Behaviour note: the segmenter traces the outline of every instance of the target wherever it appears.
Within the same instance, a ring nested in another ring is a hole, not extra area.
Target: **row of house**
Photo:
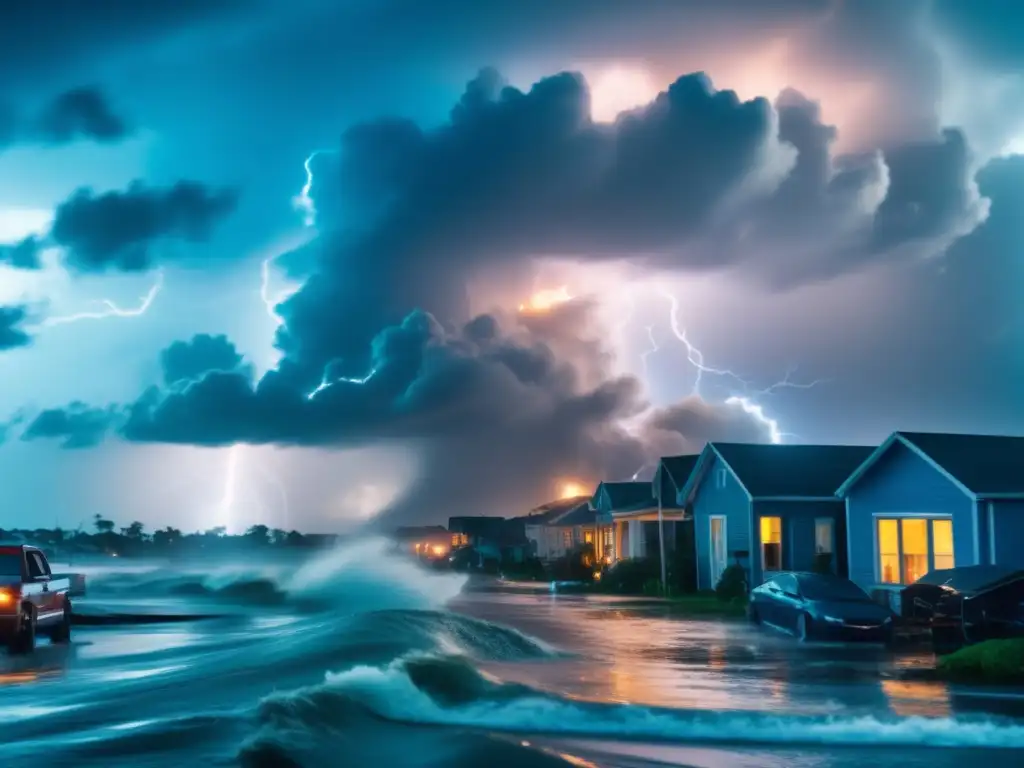
[[[661,458],[651,482],[602,482],[591,497],[567,500],[539,508],[526,518],[525,532],[538,558],[554,559],[582,543],[593,543],[596,556],[608,564],[627,558],[660,557],[679,540],[677,526],[691,525],[698,589],[712,589],[730,564],[745,568],[750,585],[759,584],[774,571],[826,569],[850,578],[867,591],[895,590],[934,569],[987,563],[1024,568],[1024,437],[896,432],[879,446],[783,445],[709,443],[700,454]]]

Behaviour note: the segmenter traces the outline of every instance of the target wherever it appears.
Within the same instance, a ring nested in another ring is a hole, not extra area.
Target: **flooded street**
[[[802,645],[790,638],[734,620],[681,618],[663,603],[577,595],[553,595],[542,588],[467,581],[465,576],[424,572],[369,543],[325,554],[296,572],[292,566],[231,567],[214,573],[162,567],[138,573],[118,568],[94,576],[92,593],[78,604],[79,613],[111,624],[76,627],[71,646],[40,645],[32,656],[0,655],[0,714],[11,727],[0,745],[0,766],[30,766],[45,752],[47,766],[241,766],[245,768],[314,768],[335,765],[342,748],[349,765],[389,768],[648,768],[655,766],[849,768],[949,768],[975,765],[1024,766],[1024,692],[955,689],[939,683],[900,681],[900,669],[931,664],[930,653],[893,652],[874,646]],[[151,625],[145,618],[152,611],[177,620]]]
[[[517,585],[504,590],[466,591],[451,607],[470,615],[508,624],[576,655],[554,661],[484,664],[495,676],[545,690],[564,698],[609,702],[707,714],[722,727],[721,745],[713,749],[630,743],[559,742],[559,747],[621,766],[655,763],[703,766],[841,766],[865,764],[904,766],[979,765],[993,757],[991,750],[974,750],[957,740],[963,735],[970,742],[982,745],[989,722],[1024,724],[1024,690],[982,689],[900,678],[905,669],[932,667],[935,659],[928,648],[913,647],[891,650],[872,644],[800,644],[792,637],[735,619],[683,618],[664,603],[626,598],[549,593],[540,588]],[[728,742],[785,741],[789,731],[795,741],[844,742],[828,749],[734,748]],[[1024,765],[1024,756],[1017,750],[998,751],[1000,765]],[[895,746],[909,732],[923,746],[947,746],[943,751]],[[964,725],[970,731],[958,731],[950,722]]]

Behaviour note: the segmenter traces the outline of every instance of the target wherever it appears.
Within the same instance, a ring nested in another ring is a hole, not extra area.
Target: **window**
[[[40,578],[47,575],[43,559],[35,552],[27,552],[27,559],[29,576],[34,579]]]
[[[880,559],[880,579],[883,584],[901,584],[899,546],[899,520],[881,519],[878,522],[878,544]]]
[[[602,530],[603,541],[603,545],[606,550],[611,550],[614,546],[614,527],[607,527]]]
[[[935,569],[952,569],[955,565],[953,545],[953,537],[952,520],[937,520],[932,520],[933,560]]]
[[[573,545],[573,530],[568,528],[563,531],[563,547],[566,549],[571,549]]]
[[[887,584],[912,584],[931,570],[953,568],[955,563],[954,557],[952,520],[944,518],[882,518],[877,520],[877,534],[880,582]]]
[[[820,555],[833,553],[833,520],[824,518],[815,521],[815,552]]]
[[[782,574],[774,579],[775,586],[783,593],[787,595],[798,596],[800,593],[796,580],[792,575],[786,574]]]
[[[594,544],[594,535],[592,530],[585,530],[584,533],[584,543],[589,544]]]
[[[716,487],[719,489],[725,489],[727,482],[727,470],[723,468],[717,469],[716,478]]]
[[[762,561],[762,567],[764,571],[777,571],[782,569],[782,521],[780,517],[760,517],[760,530]]]

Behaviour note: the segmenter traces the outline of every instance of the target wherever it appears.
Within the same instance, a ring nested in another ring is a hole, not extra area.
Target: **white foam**
[[[841,745],[877,745],[935,747],[1024,748],[1024,725],[978,719],[912,717],[888,719],[842,716],[810,717],[771,714],[650,709],[642,706],[602,704],[581,704],[539,694],[512,700],[484,700],[463,707],[442,707],[412,683],[399,662],[383,668],[366,666],[327,676],[328,685],[363,702],[384,718],[410,723],[478,728],[495,731],[583,736],[594,738],[640,738],[684,742],[728,741],[733,742]]]

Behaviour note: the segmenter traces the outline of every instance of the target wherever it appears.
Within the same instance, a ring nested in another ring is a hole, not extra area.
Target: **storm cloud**
[[[70,271],[78,273],[143,272],[155,268],[161,260],[158,246],[172,239],[194,244],[207,240],[216,226],[234,211],[238,196],[234,189],[213,189],[199,182],[184,180],[165,188],[151,187],[137,181],[124,190],[98,193],[89,188],[80,188],[57,207],[51,229],[45,237],[29,237],[13,245],[0,246],[0,262],[19,269],[41,269],[41,251],[47,247],[59,247],[61,263]]]
[[[26,306],[0,306],[0,352],[31,345],[31,336],[23,329],[28,317],[28,311]]]
[[[65,145],[80,140],[92,141],[105,144],[122,141],[130,135],[131,129],[123,117],[117,114],[105,95],[99,88],[92,86],[81,86],[62,92],[48,102],[33,116],[23,115],[16,107],[0,105],[0,149],[15,144],[32,144],[52,147]]]
[[[603,124],[592,121],[587,83],[573,72],[543,79],[526,93],[507,86],[496,71],[485,70],[469,84],[446,124],[428,130],[409,120],[388,118],[357,125],[345,132],[336,155],[319,167],[312,192],[320,235],[308,248],[310,272],[302,288],[279,307],[281,364],[257,381],[236,359],[229,341],[197,340],[178,348],[187,366],[164,353],[164,387],[154,387],[128,407],[111,410],[74,409],[87,436],[76,440],[72,420],[47,414],[54,426],[27,430],[27,438],[59,437],[76,446],[113,430],[129,441],[221,446],[241,443],[347,447],[394,440],[420,446],[425,457],[421,482],[391,510],[407,518],[431,503],[465,511],[492,512],[542,500],[554,476],[616,479],[628,476],[659,453],[698,450],[707,440],[768,440],[767,427],[741,408],[690,398],[667,409],[648,411],[639,381],[612,372],[610,352],[584,304],[570,301],[541,316],[472,315],[468,285],[498,274],[529,278],[537,261],[554,256],[586,263],[629,261],[651,270],[686,272],[742,269],[771,290],[818,282],[885,263],[938,255],[985,218],[988,208],[973,184],[969,147],[957,131],[850,157],[834,153],[836,130],[822,123],[817,104],[792,90],[773,103],[716,90],[703,73],[682,76],[651,104]],[[136,244],[180,225],[118,230],[122,202],[80,193],[79,206],[58,213],[52,237],[67,248],[79,270],[142,269],[151,264]]]

